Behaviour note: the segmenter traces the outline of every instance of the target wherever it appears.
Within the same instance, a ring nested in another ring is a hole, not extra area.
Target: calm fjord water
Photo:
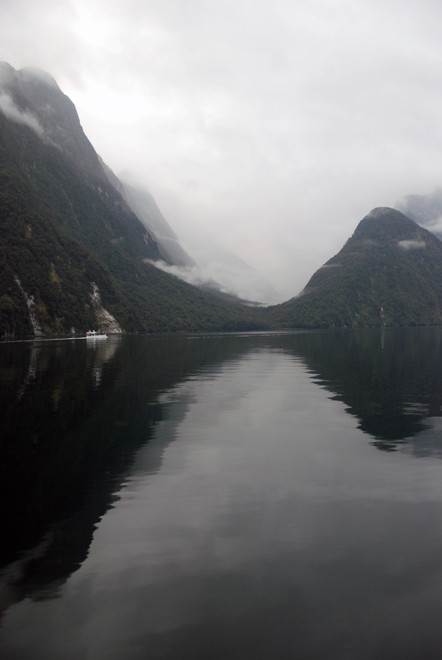
[[[0,659],[38,660],[201,659],[442,658],[442,550],[442,329],[389,331],[149,337],[110,337],[107,342],[64,341],[0,344],[1,450]]]

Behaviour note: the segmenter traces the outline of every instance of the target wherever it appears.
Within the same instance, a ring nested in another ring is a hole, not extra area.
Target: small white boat
[[[107,339],[107,335],[104,333],[105,332],[92,330],[93,331],[87,331],[86,334],[86,339]]]

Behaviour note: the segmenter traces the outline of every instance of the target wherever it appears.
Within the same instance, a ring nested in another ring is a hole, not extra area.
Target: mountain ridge
[[[312,275],[301,294],[281,304],[265,308],[249,308],[225,294],[226,299],[190,285],[164,269],[153,266],[151,262],[184,265],[193,261],[182,249],[151,195],[139,192],[119,180],[97,154],[82,128],[74,105],[48,74],[29,68],[16,72],[9,64],[0,64],[0,270],[0,336],[78,333],[97,326],[109,331],[159,332],[268,329],[282,327],[316,328],[419,325],[438,325],[442,323],[442,241],[399,211],[386,207],[375,208],[363,218],[341,250]],[[150,228],[151,224],[166,242],[162,243]]]
[[[109,181],[97,155],[81,129],[73,104],[63,94],[61,102],[70,108],[66,126],[74,121],[81,145],[77,150],[70,148],[72,135],[65,136],[68,131],[45,130],[32,111],[36,106],[30,102],[28,82],[21,74],[15,92],[12,85],[10,68],[2,67],[0,81],[7,79],[0,91],[0,219],[2,230],[0,252],[0,265],[4,276],[0,284],[0,335],[25,335],[34,333],[37,327],[46,334],[82,332],[99,324],[93,301],[97,286],[104,308],[124,330],[149,332],[262,327],[262,322],[253,317],[249,310],[217,299],[152,266],[149,262],[162,258],[156,240],[130,208],[121,194]],[[51,101],[53,94],[61,94],[56,86],[39,83],[40,103]],[[33,309],[34,323],[29,313],[29,304]],[[54,144],[56,132],[62,143]],[[5,97],[10,102],[5,113]]]

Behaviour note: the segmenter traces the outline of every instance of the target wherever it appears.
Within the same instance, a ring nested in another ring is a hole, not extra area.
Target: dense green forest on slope
[[[30,128],[9,121],[0,114],[0,213],[1,231],[0,264],[3,275],[0,285],[0,334],[28,335],[31,330],[25,299],[16,282],[17,277],[27,295],[34,298],[36,313],[44,333],[80,332],[94,326],[95,315],[90,298],[92,281],[99,286],[103,304],[126,331],[154,332],[188,330],[246,329],[264,327],[254,311],[235,303],[229,304],[197,289],[143,261],[157,256],[155,243],[113,187],[105,182],[78,171],[57,148],[44,144]]]
[[[397,211],[384,208],[373,210],[362,220],[341,251],[314,274],[300,296],[266,309],[246,306],[220,293],[196,288],[152,265],[162,254],[150,224],[143,224],[121,195],[122,185],[102,162],[84,133],[74,105],[48,74],[28,69],[17,71],[6,63],[0,63],[0,90],[10,110],[0,109],[0,336],[79,333],[108,324],[112,331],[145,332],[242,330],[298,327],[305,328],[430,325],[442,324],[442,241]]]
[[[442,322],[442,243],[433,235],[400,213],[391,209],[384,208],[374,210],[360,222],[355,232],[340,251],[313,275],[301,295],[283,304],[268,308],[264,313],[269,322],[280,327],[298,327],[309,328],[438,325]]]
[[[157,269],[145,261],[156,256],[155,244],[112,187],[79,172],[56,148],[45,145],[29,128],[11,123],[0,115],[0,219],[1,227],[0,266],[3,274],[0,283],[0,333],[21,336],[33,333],[23,292],[33,297],[36,313],[43,332],[49,334],[81,332],[96,325],[95,311],[91,302],[91,282],[98,284],[104,305],[126,331],[151,332],[198,330],[204,331],[299,327],[306,328],[433,325],[442,323],[442,242],[398,212],[390,209],[377,209],[364,219],[339,253],[315,273],[300,296],[282,304],[265,309],[247,308],[238,303],[228,303],[201,291]]]

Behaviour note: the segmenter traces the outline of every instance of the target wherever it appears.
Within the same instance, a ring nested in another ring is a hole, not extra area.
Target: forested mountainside
[[[360,223],[341,251],[314,274],[301,294],[284,303],[263,309],[248,307],[194,287],[152,265],[157,259],[179,266],[192,264],[151,196],[122,183],[101,160],[84,133],[74,106],[48,74],[32,69],[16,70],[6,63],[0,64],[0,307],[0,336],[77,334],[93,327],[112,332],[211,331],[297,327],[304,328],[428,325],[442,323],[442,243],[435,236],[398,211],[387,208],[374,209]],[[437,200],[434,200],[432,217],[438,214]]]
[[[51,78],[32,71],[16,72],[7,64],[0,71],[0,207],[1,236],[0,253],[0,335],[11,335],[76,333],[98,326],[108,330],[145,331],[208,330],[254,328],[262,325],[252,310],[235,303],[227,303],[199,290],[156,268],[147,262],[164,257],[154,236],[133,212],[121,194],[110,182],[98,157],[82,131],[74,106],[62,93]]]
[[[312,277],[301,294],[285,303],[267,309],[264,314],[271,324],[284,327],[303,327],[307,328],[429,325],[442,323],[442,243],[432,234],[398,211],[388,208],[378,208],[370,212],[358,225],[353,235],[339,252],[322,266]]]

